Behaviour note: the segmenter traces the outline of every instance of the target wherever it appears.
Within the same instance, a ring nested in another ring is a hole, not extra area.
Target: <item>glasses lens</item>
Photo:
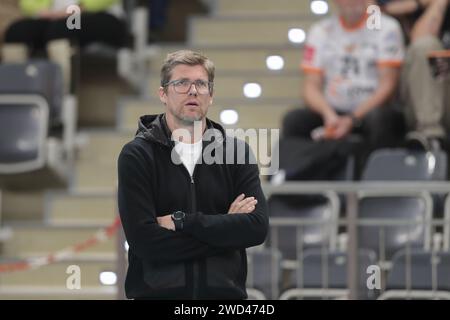
[[[192,84],[194,84],[198,93],[201,94],[205,94],[209,93],[209,83],[205,81],[201,80],[198,80],[193,82],[186,80],[180,80],[182,81],[175,82],[173,83],[175,90],[177,93],[181,93],[183,94],[188,93],[192,86]]]
[[[199,80],[195,82],[195,84],[197,91],[201,94],[205,94],[209,92],[208,82],[200,80]]]

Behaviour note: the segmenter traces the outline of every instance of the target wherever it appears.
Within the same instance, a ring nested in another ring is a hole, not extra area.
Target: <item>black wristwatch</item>
[[[184,224],[184,220],[186,215],[184,212],[180,211],[175,211],[177,212],[172,213],[171,217],[173,222],[174,222],[175,228],[176,231],[180,231],[183,230]]]

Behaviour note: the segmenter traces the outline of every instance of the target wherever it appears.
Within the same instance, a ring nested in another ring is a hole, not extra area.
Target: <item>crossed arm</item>
[[[119,183],[118,194],[120,215],[127,240],[136,255],[150,262],[168,263],[173,262],[178,262],[210,256],[234,249],[248,247],[260,244],[264,241],[267,232],[268,222],[265,200],[261,191],[257,167],[249,168],[242,164],[242,171],[237,174],[240,178],[236,185],[237,190],[242,190],[242,194],[231,204],[227,214],[210,214],[196,213],[187,215],[183,232],[175,232],[168,216],[158,219],[154,204],[155,202],[151,184],[151,169],[140,153],[136,148],[125,147],[120,156],[118,163]],[[256,193],[253,197],[244,197],[251,194]]]
[[[242,214],[254,212],[257,201],[254,197],[245,197],[245,194],[240,194],[234,201],[230,206],[228,214]],[[165,216],[157,217],[157,221],[160,226],[169,230],[175,231],[175,226],[170,214]]]

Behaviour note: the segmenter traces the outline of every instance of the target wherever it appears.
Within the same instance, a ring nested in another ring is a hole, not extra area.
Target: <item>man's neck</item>
[[[358,29],[363,25],[367,18],[367,14],[368,13],[364,12],[360,14],[353,14],[347,15],[341,14],[340,17],[341,22],[343,26],[347,29]]]

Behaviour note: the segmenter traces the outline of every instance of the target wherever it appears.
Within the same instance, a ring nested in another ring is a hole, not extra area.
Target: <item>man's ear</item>
[[[165,105],[166,105],[167,101],[167,96],[165,91],[163,87],[160,87],[159,90],[159,97],[161,102]]]

